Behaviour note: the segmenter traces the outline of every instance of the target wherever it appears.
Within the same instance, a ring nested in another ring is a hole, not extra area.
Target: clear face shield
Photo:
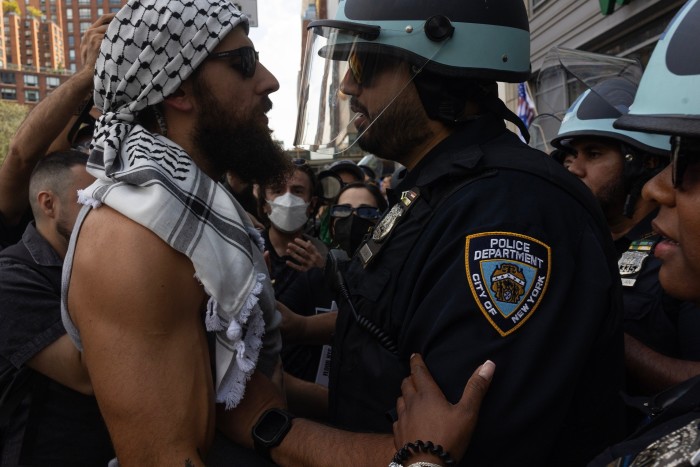
[[[558,47],[553,47],[546,55],[537,79],[538,101],[538,109],[543,116],[534,129],[530,129],[531,134],[539,132],[539,135],[531,140],[530,145],[546,150],[552,148],[549,142],[556,137],[559,130],[559,122],[563,120],[571,102],[587,90],[593,88],[607,80],[615,78],[627,81],[637,87],[643,72],[641,64],[636,60]],[[611,102],[610,115],[622,115],[621,111]],[[608,102],[608,98],[597,93],[601,101]]]
[[[551,142],[553,135],[557,135],[559,129],[561,125],[561,117],[547,113],[536,115],[529,127],[530,138],[529,145],[534,148],[549,154],[555,149]]]
[[[372,42],[380,36],[379,26],[366,26],[334,21],[318,21],[319,25],[310,27],[308,32],[305,56],[299,92],[300,104],[294,144],[298,147],[329,155],[340,153],[350,148],[373,125],[401,94],[421,70],[440,49],[443,43],[436,43],[430,47],[428,58],[408,53],[401,48],[401,37],[407,35],[406,30],[396,31],[381,29],[383,44]],[[423,34],[417,30],[411,34]],[[386,43],[398,45],[388,47]]]

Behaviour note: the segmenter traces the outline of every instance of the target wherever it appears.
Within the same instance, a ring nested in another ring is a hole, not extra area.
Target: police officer
[[[654,255],[660,260],[659,279],[661,285],[669,295],[700,305],[700,258],[698,247],[700,243],[700,96],[700,66],[696,46],[700,41],[700,1],[689,0],[668,26],[656,46],[640,83],[637,94],[628,114],[617,119],[614,127],[624,130],[670,135],[671,149],[670,165],[646,184],[642,193],[645,198],[657,202],[660,206],[658,214],[652,221],[653,229],[663,238],[655,246]],[[591,466],[620,465],[696,465],[700,456],[698,421],[700,417],[700,380],[696,377],[663,392],[652,399],[654,415],[650,423],[625,442],[612,447],[592,462]],[[662,356],[649,362],[649,367],[661,378],[679,374],[683,380],[700,372],[700,364]],[[696,327],[692,332],[699,334]]]
[[[347,0],[340,2],[336,19],[310,23],[302,89],[323,89],[322,96],[310,95],[300,114],[325,118],[339,109],[311,110],[312,102],[333,105],[349,103],[357,141],[364,150],[407,167],[392,207],[348,265],[338,267],[339,313],[332,354],[329,394],[330,422],[342,431],[296,419],[289,428],[280,414],[262,416],[265,431],[282,434],[268,452],[278,464],[329,465],[386,465],[394,454],[390,417],[412,354],[420,352],[450,401],[459,400],[467,376],[488,357],[499,365],[474,436],[475,444],[463,458],[462,465],[553,465],[566,458],[566,465],[578,465],[622,434],[623,410],[618,396],[624,373],[620,293],[612,242],[600,210],[591,193],[548,156],[527,146],[505,127],[504,120],[520,121],[498,98],[496,81],[521,82],[530,74],[528,21],[522,1],[501,1],[497,10],[487,2],[455,0],[439,2],[405,1],[398,10],[389,2]],[[312,148],[335,143],[312,136],[306,140]],[[302,122],[301,129],[325,129],[323,121]],[[332,90],[342,90],[343,96],[328,96]]]
[[[652,224],[664,239],[657,244],[654,255],[662,262],[659,273],[660,283],[668,293],[678,298],[700,303],[700,174],[700,102],[697,90],[700,86],[700,65],[695,48],[700,38],[700,0],[690,0],[668,27],[656,47],[640,84],[638,93],[628,115],[622,117],[615,122],[616,128],[671,135],[671,163],[643,187],[643,198],[658,202],[660,209]],[[650,402],[667,402],[654,407],[655,414],[650,423],[622,443],[612,446],[591,462],[589,466],[640,466],[697,465],[699,456],[700,380],[695,378],[662,394]],[[462,404],[456,409],[446,406],[444,398],[432,383],[420,359],[415,357],[412,361],[413,375],[404,384],[404,396],[397,404],[401,415],[395,431],[398,445],[447,425],[462,433],[463,444],[469,441],[469,427],[473,425],[479,407],[473,404],[467,413]],[[492,369],[484,375],[474,374],[470,383],[486,387],[492,375]],[[434,441],[446,440],[449,447],[460,443],[445,433]],[[440,414],[439,422],[424,415],[427,409],[436,409]],[[502,375],[500,366],[491,383]]]
[[[666,165],[670,147],[668,136],[616,129],[612,126],[615,119],[628,113],[638,86],[625,78],[614,78],[605,81],[584,92],[567,111],[557,135],[552,141],[552,145],[563,151],[563,164],[572,173],[578,177],[592,190],[602,207],[619,255],[618,267],[622,278],[626,337],[626,363],[628,371],[635,383],[632,391],[657,392],[682,381],[685,375],[676,373],[661,375],[652,367],[658,353],[680,360],[700,360],[700,341],[696,331],[700,325],[700,311],[691,303],[675,299],[664,292],[658,281],[659,260],[653,257],[652,250],[659,237],[653,233],[651,221],[657,215],[658,205],[653,201],[640,198],[642,186]]]

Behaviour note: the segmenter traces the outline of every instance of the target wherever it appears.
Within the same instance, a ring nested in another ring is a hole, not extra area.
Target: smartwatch
[[[266,459],[271,460],[270,450],[280,444],[291,428],[294,416],[290,413],[281,409],[273,408],[264,412],[255,425],[252,430],[252,435],[256,452]]]

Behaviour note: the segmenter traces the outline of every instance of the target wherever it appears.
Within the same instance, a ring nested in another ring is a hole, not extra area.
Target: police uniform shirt
[[[453,403],[459,399],[470,374],[488,358],[496,363],[497,371],[480,413],[478,428],[461,465],[581,465],[623,434],[623,410],[619,395],[624,371],[619,288],[611,239],[600,216],[598,223],[569,193],[547,179],[552,177],[576,184],[580,183],[548,157],[523,145],[497,118],[483,117],[467,125],[434,148],[402,182],[396,192],[418,188],[419,197],[393,229],[377,255],[364,268],[356,254],[346,275],[355,310],[382,332],[367,331],[342,300],[334,342],[330,392],[330,415],[338,426],[356,431],[392,432],[389,415],[400,393],[401,380],[409,374],[409,356],[415,352],[421,353],[441,389]],[[542,176],[507,168],[483,169],[483,160],[503,154],[530,159]],[[380,343],[387,335],[397,346],[395,354]],[[589,192],[584,189],[588,204],[597,206]]]
[[[646,241],[653,245],[658,239],[653,233],[650,221],[658,215],[656,210],[641,221],[626,235],[615,242],[617,253],[623,257],[619,267],[623,280],[624,321],[625,332],[631,335],[650,348],[669,357],[696,361],[700,360],[700,319],[700,309],[692,303],[671,297],[662,288],[658,279],[659,270],[661,263],[653,254],[653,250],[647,250],[639,244]],[[624,260],[627,255],[637,255],[642,257],[638,272],[626,274],[625,268],[629,269],[629,261]]]

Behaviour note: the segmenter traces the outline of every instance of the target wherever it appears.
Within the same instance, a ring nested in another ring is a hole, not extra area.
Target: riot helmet
[[[409,0],[398,4],[368,0],[341,0],[334,20],[313,21],[309,24],[306,50],[300,87],[300,107],[295,144],[316,151],[340,152],[348,148],[372,123],[355,132],[353,122],[356,117],[350,110],[349,97],[341,92],[340,85],[348,72],[359,86],[370,86],[373,75],[380,70],[391,73],[393,69],[397,69],[396,80],[390,81],[392,90],[373,117],[374,122],[411,82],[415,81],[422,103],[430,117],[446,121],[460,117],[453,109],[442,110],[454,97],[450,91],[455,88],[462,94],[464,86],[449,85],[450,82],[470,80],[486,83],[481,89],[491,95],[495,81],[522,82],[530,75],[528,19],[523,2],[519,0],[501,0],[498,10],[480,0],[446,0],[439,2]],[[422,82],[432,83],[428,90],[421,90]],[[407,68],[400,68],[399,63],[407,63]],[[435,84],[436,79],[448,85]]]
[[[695,138],[700,138],[700,64],[695,47],[700,43],[700,3],[696,0],[689,0],[669,24],[657,43],[640,83],[638,92],[628,114],[615,121],[615,128]]]
[[[563,150],[570,149],[569,143],[577,137],[590,136],[613,139],[624,143],[632,147],[634,151],[643,154],[647,153],[667,156],[670,150],[670,144],[667,136],[622,130],[614,128],[613,124],[616,119],[628,113],[637,89],[635,84],[623,78],[613,78],[602,82],[594,87],[583,92],[572,105],[566,113],[559,128],[557,136],[552,139],[552,145]]]
[[[620,157],[624,158],[622,180],[626,195],[623,213],[626,217],[632,217],[636,203],[640,196],[643,185],[663,168],[665,162],[660,156],[667,156],[670,152],[670,145],[668,136],[620,130],[613,127],[613,122],[622,115],[626,115],[637,91],[637,85],[624,78],[610,78],[585,91],[574,103],[565,115],[557,135],[552,141],[552,145],[566,153],[576,154],[571,143],[580,138],[601,138],[619,145]]]

